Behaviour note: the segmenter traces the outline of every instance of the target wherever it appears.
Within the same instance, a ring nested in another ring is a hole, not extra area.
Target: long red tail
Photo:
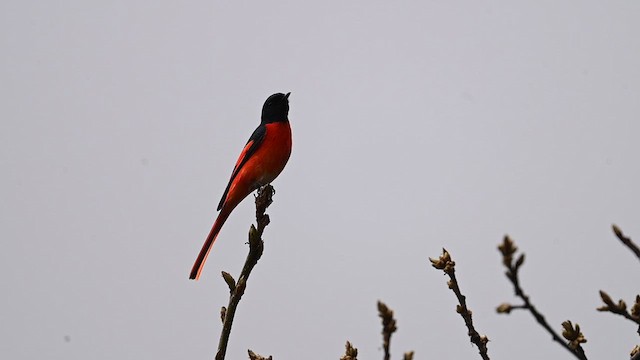
[[[206,239],[204,244],[192,268],[189,279],[193,279],[198,280],[200,276],[205,263],[210,251],[222,227],[229,216],[233,207],[223,207],[221,211],[216,219],[212,228],[209,234]]]

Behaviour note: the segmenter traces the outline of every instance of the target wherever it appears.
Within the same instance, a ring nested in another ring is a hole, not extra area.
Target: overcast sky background
[[[277,191],[265,234],[266,250],[251,278],[234,323],[228,359],[243,359],[248,348],[276,359],[339,359],[348,338],[364,359],[382,358],[380,328],[375,305],[379,298],[395,310],[399,330],[391,340],[394,360],[405,351],[416,350],[416,359],[477,359],[443,274],[431,268],[426,258],[439,256],[442,246],[451,251],[478,330],[490,338],[489,353],[492,359],[572,358],[523,311],[502,317],[493,311],[500,302],[517,302],[505,277],[496,247],[507,232],[528,256],[521,274],[522,285],[556,330],[567,318],[580,324],[587,339],[586,354],[593,359],[624,359],[639,341],[634,324],[614,315],[597,312],[600,288],[631,303],[640,290],[639,262],[611,233],[612,222],[639,242],[640,160],[640,1],[410,1],[260,1],[63,1],[0,1],[0,240],[0,359],[212,359],[220,332],[219,308],[227,303],[228,289],[219,275],[223,269],[237,276],[247,252],[246,237],[255,210],[251,201],[240,204],[222,230],[199,282],[188,281],[188,273],[216,214],[216,207],[239,152],[258,122],[263,101],[274,92],[289,92],[294,145],[289,165],[274,184]]]

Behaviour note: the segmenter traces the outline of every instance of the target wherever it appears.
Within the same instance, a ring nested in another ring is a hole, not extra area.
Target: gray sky
[[[316,2],[123,1],[93,2],[64,0],[55,2],[9,1],[0,2],[0,164],[2,168],[0,214],[0,277],[4,290],[0,302],[0,359],[211,359],[220,333],[219,308],[226,303],[228,290],[219,275],[222,269],[237,275],[246,254],[246,234],[253,217],[252,201],[241,203],[223,229],[198,283],[187,280],[188,272],[215,217],[217,203],[244,142],[258,123],[261,105],[270,93],[292,91],[290,115],[295,144],[289,164],[274,184],[277,191],[265,237],[266,251],[253,274],[235,322],[228,358],[244,359],[247,348],[282,359],[338,359],[348,338],[359,348],[362,359],[381,358],[380,322],[374,305],[379,298],[395,310],[399,329],[392,341],[393,358],[414,349],[417,359],[477,359],[444,277],[427,263],[446,246],[457,262],[458,276],[480,332],[487,335],[492,359],[570,358],[525,312],[499,317],[493,310],[500,302],[514,301],[495,247],[508,232],[528,257],[521,275],[524,287],[557,330],[566,318],[579,323],[589,341],[584,348],[591,358],[625,358],[638,339],[633,324],[615,316],[596,312],[599,288],[630,301],[640,290],[638,261],[610,233],[613,222],[639,242],[640,124],[640,3],[636,1],[514,1]]]

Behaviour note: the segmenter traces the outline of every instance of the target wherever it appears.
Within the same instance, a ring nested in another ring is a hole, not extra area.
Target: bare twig
[[[382,332],[383,338],[384,360],[390,360],[390,342],[392,334],[397,331],[396,322],[393,316],[393,311],[380,301],[378,301],[377,306],[380,318],[382,319],[382,323],[383,327]]]
[[[450,254],[443,248],[443,254],[437,259],[429,259],[431,262],[434,268],[445,271],[443,272],[450,277],[448,284],[449,288],[454,292],[460,304],[456,308],[456,310],[463,318],[468,330],[468,334],[472,343],[474,343],[478,348],[482,359],[489,360],[487,345],[489,339],[485,336],[481,336],[474,327],[472,320],[472,312],[467,308],[466,301],[466,297],[461,293],[455,274],[455,263],[451,258]]]
[[[414,352],[415,351],[412,351],[404,353],[403,358],[403,360],[413,360]]]
[[[233,322],[238,303],[243,295],[246,288],[246,284],[252,270],[262,255],[264,243],[261,238],[265,228],[270,222],[269,217],[265,212],[267,208],[272,202],[272,197],[274,193],[274,189],[271,185],[267,185],[259,189],[255,199],[256,207],[256,214],[257,228],[252,224],[249,233],[249,252],[237,283],[229,273],[223,272],[222,275],[230,290],[230,294],[229,303],[225,310],[221,311],[221,316],[223,320],[223,326],[215,359],[222,360],[226,357],[226,351]]]
[[[354,348],[351,343],[347,340],[345,347],[345,352],[344,356],[341,357],[340,360],[357,360],[357,356],[358,352],[357,348]]]
[[[509,313],[513,310],[520,309],[524,309],[528,310],[540,325],[551,335],[553,340],[560,344],[564,348],[579,359],[586,360],[586,356],[580,344],[586,342],[586,340],[580,331],[578,324],[574,329],[569,321],[562,324],[565,329],[564,336],[570,343],[563,341],[559,334],[547,323],[545,318],[531,302],[529,296],[525,294],[521,287],[518,275],[519,270],[524,262],[525,255],[521,254],[514,263],[513,257],[517,251],[517,247],[509,237],[505,236],[502,244],[497,247],[502,254],[503,258],[503,264],[508,270],[504,273],[514,287],[515,294],[523,301],[522,305],[501,304],[497,309],[497,313]],[[571,327],[569,330],[567,326]]]
[[[636,256],[640,261],[640,248],[634,243],[633,243],[631,239],[623,234],[619,227],[614,224],[613,223],[612,228],[615,234],[621,242],[631,250]]]

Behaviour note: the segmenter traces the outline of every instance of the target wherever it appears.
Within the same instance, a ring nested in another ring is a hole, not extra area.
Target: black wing
[[[255,152],[259,148],[263,141],[265,137],[266,133],[266,127],[261,123],[254,131],[245,146],[235,166],[230,179],[222,197],[218,206],[217,210],[221,210],[222,207],[227,197],[230,187],[238,173]]]

